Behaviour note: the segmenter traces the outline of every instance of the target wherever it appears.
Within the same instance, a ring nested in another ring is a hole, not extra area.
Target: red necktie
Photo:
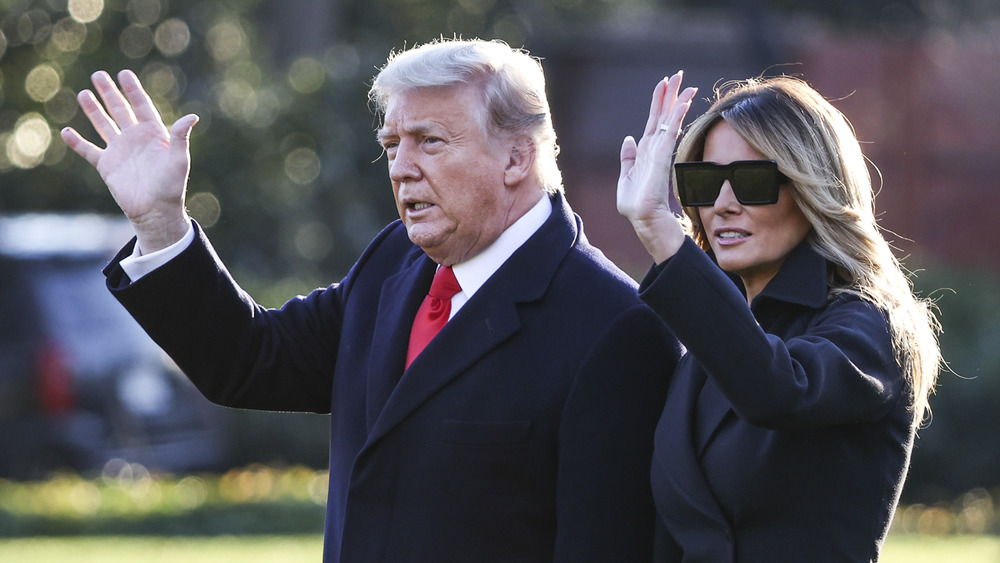
[[[406,369],[416,357],[448,321],[451,309],[451,298],[462,290],[453,272],[451,267],[440,267],[434,277],[429,292],[418,309],[411,331],[406,361]]]

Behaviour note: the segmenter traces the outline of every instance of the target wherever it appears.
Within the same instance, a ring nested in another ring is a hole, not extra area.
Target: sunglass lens
[[[682,203],[688,206],[706,206],[713,205],[719,194],[722,184],[725,179],[724,175],[715,170],[707,168],[693,168],[680,171],[679,184],[683,187],[681,191]]]
[[[778,184],[775,170],[773,166],[745,166],[734,168],[732,185],[740,203],[747,205],[776,203],[778,193]]]

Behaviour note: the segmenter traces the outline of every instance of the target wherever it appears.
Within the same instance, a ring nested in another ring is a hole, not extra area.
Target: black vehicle
[[[92,215],[61,215],[35,214],[0,218],[0,477],[24,479],[40,478],[59,468],[84,472],[99,470],[113,459],[142,464],[150,470],[174,472],[217,468],[225,465],[223,410],[204,399],[105,288],[101,270],[119,246],[132,237],[129,222]]]

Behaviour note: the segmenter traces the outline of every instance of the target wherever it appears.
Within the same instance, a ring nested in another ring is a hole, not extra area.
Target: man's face
[[[377,134],[387,156],[390,177],[399,215],[407,229],[409,238],[439,264],[450,265],[469,259],[491,244],[516,217],[510,218],[516,190],[505,185],[505,172],[511,155],[498,140],[489,140],[479,116],[483,114],[481,93],[474,86],[460,86],[415,88],[392,94],[387,104],[384,125]]]

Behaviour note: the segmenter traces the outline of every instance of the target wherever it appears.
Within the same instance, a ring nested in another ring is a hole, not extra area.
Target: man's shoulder
[[[567,273],[578,279],[579,283],[603,287],[610,291],[621,292],[628,295],[635,295],[637,290],[637,282],[608,258],[596,247],[586,244],[577,244],[566,257],[563,268]]]
[[[549,287],[549,297],[559,303],[572,303],[576,309],[584,305],[591,316],[597,318],[609,318],[617,316],[622,310],[642,304],[638,297],[636,281],[606,258],[597,248],[577,245],[563,259],[555,271]]]

